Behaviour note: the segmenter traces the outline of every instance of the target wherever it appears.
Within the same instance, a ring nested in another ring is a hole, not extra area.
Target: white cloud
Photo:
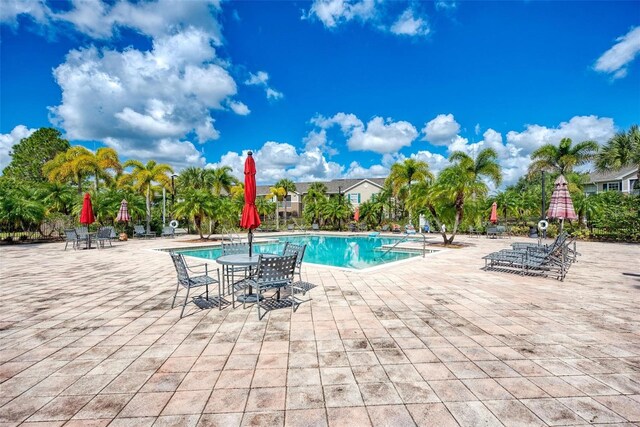
[[[417,36],[427,36],[430,32],[430,27],[428,21],[423,18],[414,16],[414,12],[410,9],[406,9],[400,16],[394,24],[390,27],[390,31],[394,34],[398,35]]]
[[[244,83],[251,86],[259,86],[264,88],[266,93],[267,99],[272,99],[276,100],[282,98],[284,94],[272,88],[268,83],[269,77],[268,73],[263,71],[259,71],[255,74],[249,72],[249,77]]]
[[[251,112],[249,108],[246,104],[243,103],[238,101],[229,101],[228,105],[232,110],[235,113],[239,115],[247,115]]]
[[[299,152],[292,144],[269,141],[253,153],[257,168],[256,180],[262,184],[272,184],[282,178],[288,178],[297,181],[305,181],[328,180],[342,176],[344,167],[335,162],[328,161],[319,147],[311,147]],[[223,155],[217,163],[208,164],[207,167],[230,166],[237,177],[242,180],[243,167],[248,149],[240,153],[230,151]]]
[[[448,145],[452,143],[460,130],[460,126],[457,122],[452,114],[439,114],[436,118],[426,123],[421,132],[425,135],[422,139],[434,145],[439,146]]]
[[[315,0],[312,5],[307,16],[316,16],[327,28],[333,28],[341,23],[353,20],[359,20],[364,22],[375,17],[376,13],[376,4],[374,0],[357,0],[353,1],[345,0]]]
[[[421,150],[416,153],[412,153],[410,157],[414,159],[426,162],[429,166],[430,171],[435,175],[441,171],[444,168],[449,165],[448,159],[441,154],[433,153],[427,150]]]
[[[522,150],[523,154],[528,154],[541,146],[549,143],[556,144],[563,138],[571,138],[574,143],[589,140],[593,140],[603,144],[609,140],[615,133],[615,128],[613,119],[604,117],[600,118],[591,114],[590,116],[574,116],[567,122],[561,122],[559,126],[555,128],[550,128],[534,124],[526,126],[526,129],[522,132],[511,131],[507,133],[507,142]]]
[[[416,11],[409,8],[396,17],[390,16],[388,9],[384,7],[384,1],[380,0],[315,0],[307,13],[303,14],[302,19],[317,18],[326,28],[334,29],[341,25],[354,21],[369,25],[376,30],[403,36],[426,36],[431,32],[427,16],[419,16]]]
[[[344,135],[348,137],[347,145],[351,151],[371,151],[382,154],[396,152],[406,146],[410,146],[413,140],[418,136],[418,132],[411,123],[404,121],[399,121],[395,122],[390,119],[384,119],[380,117],[375,117],[369,121],[366,125],[354,115],[340,112],[330,118],[326,118],[320,115],[313,118],[311,122],[323,129],[327,129],[335,124],[339,125]]]
[[[375,164],[367,168],[363,166],[356,161],[352,161],[349,166],[348,169],[344,175],[345,178],[369,178],[384,177],[388,176],[389,172],[389,167],[379,164]]]
[[[633,61],[640,51],[640,27],[634,27],[626,34],[616,39],[617,43],[615,44],[597,59],[594,65],[594,69],[599,72],[611,74],[613,79],[621,78],[626,76],[629,64]]]
[[[70,139],[109,141],[111,145],[123,146],[122,156],[129,157],[136,153],[153,153],[172,141],[181,141],[194,131],[198,142],[202,143],[219,137],[209,110],[222,109],[228,104],[236,114],[248,113],[248,107],[229,98],[236,94],[236,84],[226,69],[211,62],[216,59],[209,35],[199,30],[192,28],[184,32],[155,39],[151,51],[145,52],[130,48],[122,52],[106,49],[101,51],[94,47],[69,51],[65,62],[54,70],[55,79],[62,89],[62,104],[51,108],[52,121],[64,129]],[[178,151],[183,150],[181,143],[176,142]]]
[[[97,39],[109,39],[115,34],[118,28],[130,28],[144,35],[154,38],[174,34],[192,27],[208,33],[216,45],[222,45],[221,26],[215,16],[220,12],[220,2],[216,0],[190,1],[174,0],[164,0],[137,2],[121,0],[112,5],[98,0],[72,0],[70,9],[62,12],[54,12],[39,1],[5,0],[0,11],[0,18],[3,23],[16,24],[18,15],[29,15],[35,21],[41,24],[51,22],[71,24],[77,31]],[[59,27],[60,32],[65,30]]]
[[[30,136],[37,129],[29,129],[23,125],[17,125],[10,133],[4,134],[0,134],[0,174],[11,161],[10,153],[13,146],[19,143],[22,139]]]
[[[6,24],[15,28],[18,24],[17,16],[24,15],[31,16],[33,20],[41,24],[46,23],[51,12],[47,6],[41,2],[18,0],[4,0],[0,9],[0,23]]]
[[[449,11],[454,10],[456,9],[458,5],[457,1],[451,0],[435,0],[435,6],[436,10],[443,11]]]

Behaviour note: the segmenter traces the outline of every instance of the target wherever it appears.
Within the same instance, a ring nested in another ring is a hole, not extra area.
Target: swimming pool
[[[254,244],[254,253],[281,253],[286,241],[297,244],[307,244],[305,253],[304,262],[347,268],[362,269],[371,267],[390,262],[406,259],[420,255],[418,252],[413,252],[393,250],[388,252],[381,247],[385,245],[391,245],[403,239],[386,237],[346,236],[305,235],[307,236],[283,236],[272,242]],[[209,248],[177,250],[182,254],[195,257],[209,259],[217,259],[221,254],[221,247]]]

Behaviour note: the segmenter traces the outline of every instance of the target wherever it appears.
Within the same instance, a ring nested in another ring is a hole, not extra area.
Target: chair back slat
[[[85,238],[88,234],[88,227],[84,226],[80,226],[82,227],[77,227],[76,226],[75,231],[79,238]]]
[[[186,265],[183,255],[175,252],[169,252],[176,269],[178,281],[182,286],[187,287],[189,286],[190,279]]]
[[[261,286],[271,286],[290,282],[293,278],[294,273],[297,260],[297,254],[287,256],[279,256],[265,257],[260,254],[256,276],[256,282]]]
[[[222,255],[243,254],[249,254],[249,243],[240,243],[236,242],[228,243],[222,242]]]
[[[287,242],[286,241],[283,251],[282,256],[296,255],[296,266],[298,267],[301,265],[304,255],[306,248],[306,244],[300,245]]]
[[[76,231],[73,229],[65,229],[64,231],[66,238],[66,240],[72,241],[77,239],[78,236],[77,235]]]

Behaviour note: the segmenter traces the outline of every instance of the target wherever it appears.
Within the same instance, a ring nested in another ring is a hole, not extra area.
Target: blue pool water
[[[395,238],[379,237],[351,236],[347,237],[339,236],[319,236],[308,235],[304,236],[289,236],[278,238],[276,242],[260,243],[254,244],[254,253],[265,253],[278,254],[282,252],[285,242],[307,245],[303,262],[358,269],[362,269],[386,263],[409,258],[420,254],[413,252],[390,251],[385,253],[386,249],[380,250],[383,245],[391,245],[402,239]],[[221,247],[210,248],[179,250],[184,255],[214,260],[221,255]]]

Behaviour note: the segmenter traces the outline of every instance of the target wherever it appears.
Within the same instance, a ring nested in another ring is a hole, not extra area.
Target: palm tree
[[[212,189],[214,194],[218,197],[223,189],[229,194],[231,187],[237,184],[238,180],[231,174],[232,168],[228,166],[223,166],[218,168],[210,169],[208,171],[210,175]]]
[[[551,144],[546,144],[534,151],[531,155],[532,163],[529,168],[529,173],[532,174],[543,171],[550,172],[555,172],[564,175],[572,171],[574,167],[585,164],[592,160],[598,149],[598,144],[594,141],[584,141],[572,146],[572,139],[563,137],[558,146]]]
[[[178,190],[199,189],[211,189],[213,186],[212,175],[210,170],[198,167],[189,167],[182,170],[177,180],[177,184]]]
[[[334,195],[322,203],[322,213],[323,217],[335,226],[342,221],[348,220],[352,215],[352,208],[351,204],[346,197],[339,195]]]
[[[283,200],[285,200],[284,209],[284,224],[286,228],[287,219],[286,200],[290,193],[295,192],[296,188],[295,184],[291,179],[283,178],[275,183],[275,187],[279,188],[284,189],[284,193]]]
[[[438,180],[437,191],[441,198],[439,202],[452,203],[455,210],[454,223],[450,238],[446,237],[446,232],[441,232],[446,245],[453,242],[459,225],[462,221],[467,198],[477,199],[485,196],[489,189],[481,178],[486,178],[497,186],[500,185],[502,177],[500,167],[497,160],[497,153],[491,148],[480,150],[475,159],[463,152],[458,151],[451,154],[448,160],[454,164],[446,168],[441,172]]]
[[[201,239],[204,239],[202,227],[203,223],[205,217],[214,215],[217,207],[217,197],[213,195],[210,191],[203,189],[188,189],[182,194],[181,201],[175,204],[175,215],[193,219],[196,229],[197,229]]]
[[[86,160],[88,151],[85,147],[79,146],[75,146],[70,148],[66,151],[58,154],[51,160],[46,163],[43,167],[43,172],[50,182],[57,182],[66,183],[71,182],[77,185],[78,194],[82,194],[83,189],[82,186],[84,179],[95,171]]]
[[[605,172],[609,170],[614,170],[616,171],[628,166],[633,166],[637,168],[637,186],[640,186],[640,128],[636,125],[632,125],[627,132],[619,132],[603,146],[596,157],[595,164],[597,170],[601,172]]]
[[[274,186],[275,187],[270,187],[269,192],[266,197],[270,199],[276,198],[277,202],[275,203],[276,223],[276,227],[279,231],[279,225],[278,202],[284,200],[287,194],[287,190],[282,187]]]
[[[146,165],[137,160],[129,159],[124,164],[124,168],[132,167],[133,169],[131,173],[121,176],[120,182],[126,184],[130,184],[135,191],[145,195],[146,201],[146,231],[150,234],[151,210],[152,185],[156,183],[169,190],[171,185],[171,180],[168,174],[173,173],[173,169],[168,164],[159,164],[152,160],[148,161]]]
[[[82,181],[86,176],[93,175],[95,180],[95,185],[96,191],[98,191],[100,178],[106,181],[107,183],[112,181],[114,177],[107,171],[111,170],[118,174],[122,172],[122,167],[119,161],[118,154],[114,149],[106,147],[99,148],[95,153],[81,146],[74,146],[63,153],[59,153],[55,158],[44,165],[43,170],[51,182],[76,182],[78,186],[78,193],[82,194]]]
[[[42,200],[46,208],[46,214],[57,212],[68,216],[71,212],[74,201],[77,195],[70,186],[55,181],[54,183],[46,184],[39,188],[39,199]]]
[[[409,158],[401,162],[396,163],[391,166],[390,174],[387,179],[388,182],[393,191],[394,196],[403,200],[402,195],[402,189],[406,187],[406,198],[409,198],[411,194],[411,186],[413,182],[425,181],[429,181],[433,180],[433,174],[430,172],[428,164],[426,162]],[[410,212],[409,213],[409,217],[411,217]]]
[[[274,203],[269,200],[268,198],[264,197],[257,197],[256,200],[256,207],[259,214],[260,215],[261,215],[263,219],[272,212],[273,212],[274,208]]]
[[[311,223],[317,223],[321,216],[321,209],[322,203],[326,198],[327,186],[323,183],[319,182],[315,182],[310,185],[304,198],[304,217]]]
[[[95,154],[89,150],[86,150],[85,154],[79,157],[78,160],[84,168],[91,170],[95,180],[95,186],[96,192],[98,192],[100,179],[104,179],[107,184],[113,180],[112,176],[107,170],[112,170],[117,175],[122,172],[122,167],[117,153],[113,148],[103,147],[97,150]]]

